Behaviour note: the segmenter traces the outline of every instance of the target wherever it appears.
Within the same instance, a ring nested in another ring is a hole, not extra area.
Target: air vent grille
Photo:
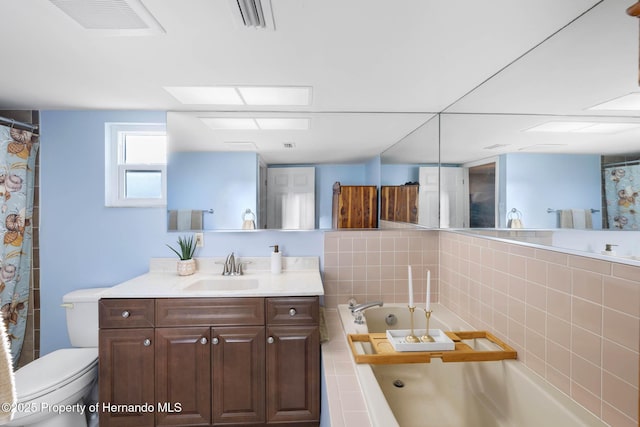
[[[139,0],[48,0],[54,5],[85,29],[89,30],[110,31],[119,34],[145,34],[164,33],[163,29],[160,25]]]
[[[240,26],[258,29],[268,29],[273,30],[275,29],[271,6],[271,0],[229,0],[233,15]]]

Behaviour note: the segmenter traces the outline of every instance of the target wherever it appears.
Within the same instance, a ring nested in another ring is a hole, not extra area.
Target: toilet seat
[[[98,362],[98,348],[69,348],[55,351],[35,360],[15,372],[17,400],[21,402],[33,400],[50,393],[55,390],[61,388],[95,368]]]

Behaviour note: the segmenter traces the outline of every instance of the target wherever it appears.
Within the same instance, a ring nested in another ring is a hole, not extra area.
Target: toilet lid
[[[16,392],[19,401],[31,400],[48,393],[67,384],[96,366],[98,357],[98,348],[70,348],[55,351],[39,358],[19,369],[15,373]]]

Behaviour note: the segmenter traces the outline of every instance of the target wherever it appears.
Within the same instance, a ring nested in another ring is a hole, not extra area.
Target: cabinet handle
[[[130,312],[127,310],[126,310],[121,313],[122,318],[128,318],[130,316]]]
[[[143,341],[143,345],[148,347],[149,346],[151,345],[151,341],[150,339],[146,339]]]
[[[275,341],[275,339],[274,338],[270,336],[271,337],[268,337],[267,341],[269,344],[273,344]]]
[[[207,344],[208,341],[206,337],[202,337],[199,341],[200,343],[204,345]]]
[[[295,308],[291,308],[289,311],[289,315],[292,317],[296,315],[297,313],[296,309]]]
[[[212,344],[217,345],[219,343],[219,339],[217,337],[212,339]]]

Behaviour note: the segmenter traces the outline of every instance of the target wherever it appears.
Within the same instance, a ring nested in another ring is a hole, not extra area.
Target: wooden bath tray
[[[402,352],[396,352],[385,333],[353,334],[347,335],[350,347],[356,363],[377,364],[429,363],[432,358],[439,358],[444,362],[462,362],[495,361],[507,359],[516,359],[517,353],[514,349],[487,331],[458,331],[454,332],[444,332],[455,344],[455,349],[448,351]],[[483,338],[492,342],[501,348],[500,350],[475,350],[461,340]],[[357,352],[354,342],[370,343],[375,353],[371,354],[363,354]]]

